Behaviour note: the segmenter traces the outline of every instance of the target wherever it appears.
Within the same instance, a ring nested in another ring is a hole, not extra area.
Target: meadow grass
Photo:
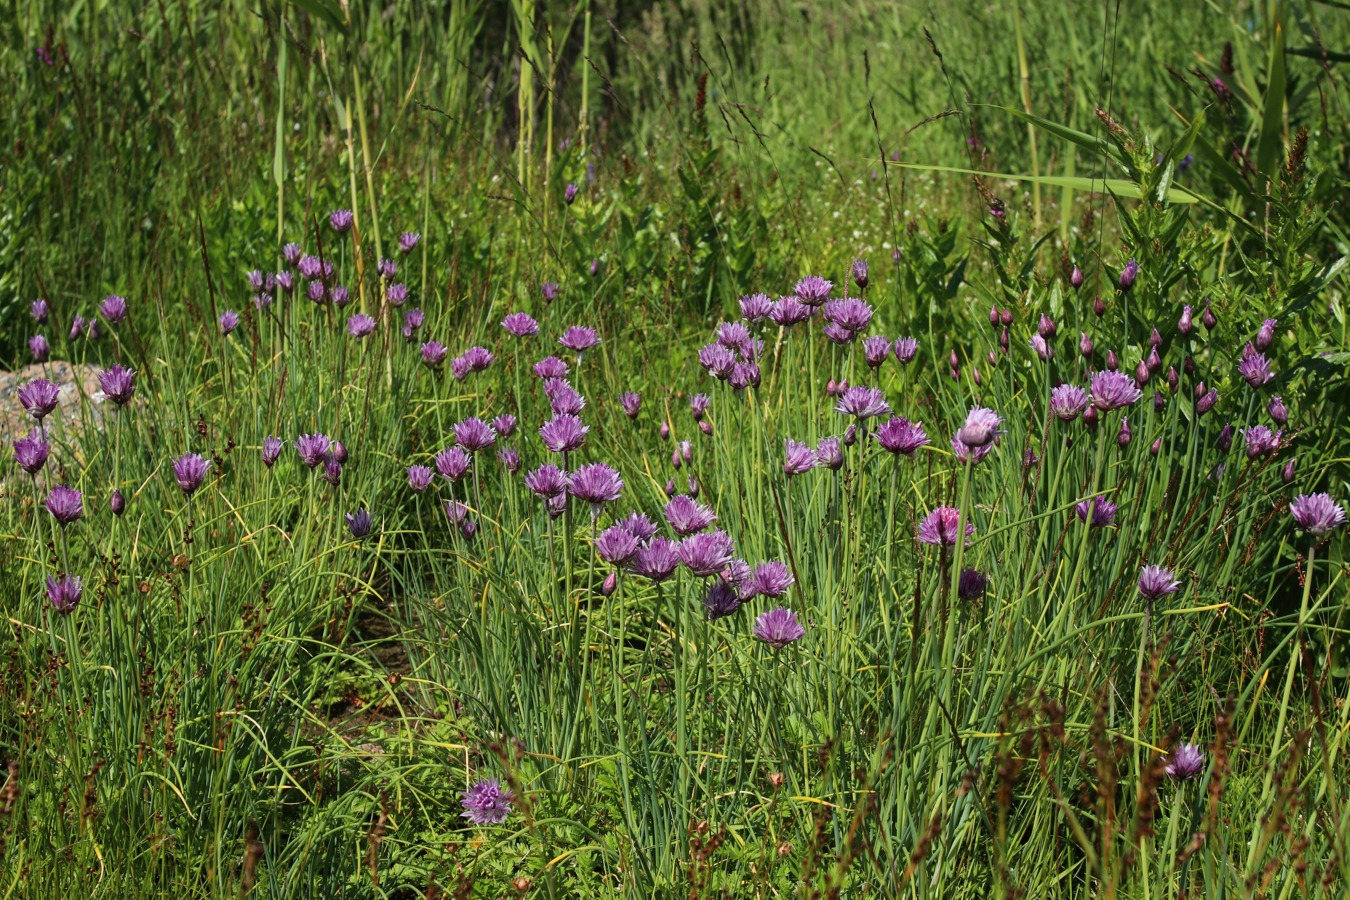
[[[79,395],[75,415],[33,419],[31,389],[9,400],[10,443],[36,433],[0,470],[5,676],[0,685],[0,884],[5,896],[343,897],[498,896],[1328,897],[1350,885],[1345,529],[1333,516],[1350,498],[1344,115],[1340,82],[1348,20],[1337,4],[1019,4],[973,9],[903,5],[435,3],[61,4],[14,0],[0,53],[10,151],[0,163],[0,350],[14,367],[58,361],[135,370],[134,389]],[[587,429],[579,445],[555,451],[553,419],[574,412]],[[546,464],[572,476],[559,495],[540,485]],[[596,345],[559,341],[572,326],[595,331]],[[62,505],[60,484],[83,492],[79,514]],[[683,528],[692,505],[717,518]]]

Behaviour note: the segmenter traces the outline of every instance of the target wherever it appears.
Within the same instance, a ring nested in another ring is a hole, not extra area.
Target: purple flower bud
[[[699,430],[706,435],[711,435],[713,432],[713,427],[710,421],[702,420],[698,422]]]
[[[356,512],[346,514],[345,519],[349,531],[354,538],[360,539],[369,535],[372,525],[372,517],[369,511],[360,507]]]
[[[1283,483],[1287,484],[1292,483],[1295,477],[1296,463],[1296,459],[1290,459],[1282,469],[1281,476]]]
[[[1136,384],[1142,387],[1146,385],[1150,379],[1151,372],[1147,363],[1145,360],[1141,360],[1138,364],[1135,371],[1135,376]]]
[[[866,260],[860,258],[854,260],[851,267],[852,276],[855,283],[860,289],[864,289],[868,286],[869,274],[868,264]]]
[[[988,317],[991,326],[998,327],[1000,323],[1000,317],[997,305],[991,306]]]
[[[1151,349],[1145,362],[1150,373],[1155,375],[1161,368],[1161,359],[1156,346]]]
[[[1202,323],[1207,331],[1211,331],[1217,326],[1217,318],[1213,312],[1211,306],[1209,298],[1205,299],[1205,308],[1201,318]]]
[[[1156,457],[1160,452],[1162,444],[1162,438],[1158,437],[1150,447],[1150,454]]]
[[[1197,404],[1196,408],[1199,415],[1203,415],[1210,411],[1219,400],[1221,394],[1216,390],[1210,390]]]
[[[662,421],[659,427],[659,435],[662,440],[668,439],[670,435],[669,423]]]
[[[1122,292],[1127,292],[1131,290],[1137,279],[1140,269],[1139,265],[1135,259],[1131,258],[1121,270],[1118,281],[1119,287]]]
[[[399,240],[399,246],[400,252],[406,255],[412,251],[417,245],[420,239],[420,233],[411,231],[401,233]]]
[[[598,592],[604,597],[609,597],[616,591],[618,584],[618,576],[616,571],[612,571],[605,577]]]
[[[1091,340],[1085,332],[1080,332],[1080,339],[1079,346],[1080,354],[1085,358],[1090,358],[1093,352],[1094,346]]]
[[[1119,367],[1119,362],[1118,358],[1113,350],[1108,350],[1106,365],[1107,369],[1111,371],[1118,371]]]
[[[86,326],[86,322],[84,318],[78,314],[73,317],[69,333],[69,339],[72,341],[78,340],[85,332]]]
[[[1166,400],[1161,391],[1155,390],[1154,403],[1155,411],[1162,412],[1165,408],[1166,404]]]
[[[1099,423],[1099,414],[1096,406],[1089,406],[1083,413],[1082,417],[1085,425],[1090,430],[1094,432]]]
[[[1052,356],[1052,348],[1040,334],[1035,334],[1029,340],[1030,345],[1037,355],[1043,361],[1049,361]]]
[[[1288,412],[1280,396],[1273,396],[1267,405],[1267,409],[1268,413],[1275,422],[1282,426],[1288,423]]]
[[[1175,394],[1179,388],[1179,375],[1174,367],[1169,367],[1166,377],[1171,393]]]
[[[1263,352],[1269,348],[1273,341],[1277,320],[1272,318],[1268,318],[1264,320],[1258,332],[1255,342],[1256,349]]]
[[[1191,334],[1194,328],[1192,316],[1192,308],[1188,305],[1183,306],[1183,312],[1178,322],[1178,331],[1183,335],[1187,335]]]
[[[598,274],[600,266],[600,262],[598,258],[593,258],[589,266],[589,275],[593,278]]]
[[[382,258],[377,261],[376,271],[379,276],[389,280],[397,274],[397,264],[393,259]]]
[[[1106,310],[1106,305],[1100,296],[1094,296],[1092,304],[1094,313],[1099,318],[1105,314]]]
[[[1040,317],[1038,325],[1038,334],[1042,337],[1048,340],[1054,337],[1057,333],[1057,325],[1049,316],[1043,313]]]
[[[577,195],[578,191],[577,185],[573,183],[568,183],[564,191],[564,200],[567,205],[571,205],[574,201]]]
[[[498,460],[506,469],[509,474],[513,475],[521,468],[521,460],[519,454],[514,448],[504,447],[498,451],[497,456]]]
[[[1071,287],[1076,290],[1080,288],[1084,282],[1084,275],[1078,266],[1074,265],[1070,278]]]
[[[1004,308],[1000,314],[1000,318],[1001,324],[1005,327],[1010,326],[1014,320],[1014,314],[1010,309]]]
[[[664,491],[667,497],[673,497],[677,491],[677,487],[674,478],[669,479],[664,487]]]
[[[1132,439],[1132,432],[1128,425],[1127,417],[1122,417],[1120,426],[1117,437],[1118,446],[1122,448],[1128,446]]]
[[[110,509],[114,515],[119,517],[124,514],[126,506],[126,501],[120,489],[114,489],[110,497],[109,503]]]

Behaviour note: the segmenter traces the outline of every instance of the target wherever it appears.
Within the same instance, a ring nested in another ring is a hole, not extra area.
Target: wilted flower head
[[[332,229],[340,234],[344,234],[351,229],[354,219],[352,211],[347,209],[338,209],[331,212],[329,220]]]
[[[1240,375],[1254,388],[1260,388],[1273,378],[1269,361],[1262,353],[1252,352],[1240,360],[1238,366]],[[1252,344],[1248,344],[1246,348],[1251,348]]]
[[[16,439],[13,443],[13,452],[16,463],[28,474],[34,475],[42,469],[49,455],[49,445],[35,429],[27,436]]]
[[[471,823],[477,825],[493,825],[503,823],[512,810],[513,796],[511,790],[503,790],[499,782],[493,778],[477,781],[469,790],[462,794],[461,801],[464,810],[460,815]]]
[[[501,323],[502,327],[515,337],[524,337],[536,335],[539,331],[539,326],[536,320],[524,312],[515,312],[506,316]]]
[[[191,453],[178,457],[173,464],[173,472],[178,485],[185,495],[189,496],[200,487],[211,464],[199,454]]]
[[[347,329],[350,335],[359,339],[369,336],[375,329],[375,320],[368,315],[362,314],[356,314],[348,318]]]
[[[128,307],[125,298],[117,295],[109,295],[100,302],[100,311],[106,320],[112,324],[117,324],[126,319],[128,312]],[[258,272],[259,286],[255,290],[261,289],[261,273]]]
[[[631,391],[622,393],[620,400],[621,405],[625,413],[629,418],[634,419],[637,417],[640,411],[642,399],[639,393]]]
[[[1117,371],[1107,370],[1093,373],[1091,381],[1091,397],[1093,405],[1100,410],[1107,411],[1127,407],[1142,398],[1142,391],[1131,376]]]
[[[1203,773],[1205,765],[1205,757],[1200,747],[1187,743],[1182,743],[1166,756],[1166,761],[1164,769],[1167,775],[1175,780],[1191,780],[1199,776]]]
[[[1069,384],[1061,384],[1052,389],[1050,401],[1050,410],[1055,417],[1063,421],[1071,421],[1077,418],[1087,406],[1089,402],[1089,397],[1087,391],[1080,387]]]
[[[917,538],[920,542],[936,546],[951,546],[956,545],[960,523],[960,511],[952,507],[942,506],[934,509],[920,523],[917,533]],[[965,529],[967,539],[975,533],[974,524],[967,523]]]
[[[802,302],[810,306],[818,306],[822,304],[828,299],[833,287],[832,282],[815,275],[807,275],[797,282],[794,288],[794,295]]]
[[[812,307],[805,304],[795,296],[784,296],[774,303],[768,314],[769,319],[783,328],[809,320],[813,312]]]
[[[696,577],[709,577],[719,574],[732,559],[733,549],[732,539],[724,532],[719,530],[711,532],[699,533],[688,536],[680,543],[678,552],[681,561]]]
[[[903,364],[907,364],[913,361],[917,353],[918,343],[917,339],[912,337],[898,337],[894,344],[894,352],[896,360]]]
[[[912,457],[913,453],[930,442],[920,423],[914,423],[902,417],[894,417],[879,426],[874,434],[875,439],[884,449],[893,454],[901,454]]]
[[[813,468],[816,462],[815,456],[809,446],[786,438],[785,443],[785,458],[784,471],[789,477],[803,473]]]
[[[1246,446],[1246,453],[1249,459],[1254,459],[1262,455],[1271,453],[1278,449],[1282,433],[1278,431],[1273,432],[1267,427],[1259,425],[1243,428],[1243,434]]]
[[[574,451],[583,445],[589,429],[576,415],[561,414],[556,415],[542,426],[539,431],[541,438],[548,449],[553,452],[564,453]]]
[[[1096,497],[1079,501],[1075,506],[1075,514],[1079,520],[1088,523],[1090,527],[1107,527],[1112,526],[1119,506],[1103,497]]]
[[[836,412],[862,419],[890,414],[891,409],[881,390],[872,386],[854,385],[844,391],[834,408]]]
[[[874,335],[863,340],[864,355],[867,365],[875,368],[883,364],[889,356],[891,345],[889,338],[879,335]]]
[[[1138,587],[1140,594],[1150,601],[1155,601],[1178,590],[1180,583],[1176,578],[1173,571],[1162,566],[1150,565],[1142,567],[1138,583]]]
[[[453,481],[458,480],[466,475],[472,467],[472,457],[459,445],[439,451],[434,459],[435,469],[444,477]]]
[[[346,514],[346,524],[352,536],[359,539],[367,536],[370,532],[372,525],[372,516],[368,510],[361,508],[354,512]]]
[[[60,576],[47,576],[46,583],[46,591],[49,602],[55,612],[63,614],[67,614],[74,610],[81,598],[82,592],[81,578],[68,574]]]
[[[59,389],[57,385],[45,379],[39,378],[27,384],[19,390],[18,395],[20,402],[31,415],[39,421],[56,409],[59,397]]]
[[[681,494],[671,499],[664,508],[665,517],[676,534],[683,537],[702,531],[711,525],[718,518],[713,511],[697,503],[687,495]]]
[[[656,535],[636,551],[630,567],[634,573],[655,583],[667,580],[674,574],[680,562],[679,549],[680,545],[660,535]]]
[[[1289,509],[1297,527],[1306,533],[1321,538],[1332,530],[1345,524],[1346,520],[1346,510],[1334,501],[1330,494],[1324,492],[1307,495],[1299,495],[1290,504]]]
[[[785,607],[779,607],[764,613],[756,619],[753,631],[756,638],[779,650],[805,637],[805,630],[792,610]]]
[[[753,578],[753,587],[754,593],[771,598],[780,598],[795,581],[794,577],[786,564],[780,561],[771,560],[762,563],[756,567]]]
[[[65,485],[58,485],[50,491],[45,504],[48,511],[62,527],[72,524],[80,519],[83,513],[82,493]]]
[[[719,379],[725,379],[730,376],[737,361],[736,356],[731,349],[719,343],[712,343],[701,348],[698,353],[699,363],[710,374]]]
[[[312,469],[323,463],[332,443],[329,437],[321,433],[303,434],[298,437],[295,444],[298,453],[302,461],[308,468]]]
[[[624,486],[623,480],[612,467],[604,463],[592,463],[579,468],[569,475],[568,492],[579,500],[590,503],[594,507],[617,500]]]
[[[631,560],[638,548],[639,542],[628,530],[621,525],[616,524],[609,527],[596,538],[594,545],[596,553],[602,560],[614,565],[621,565]]]
[[[105,396],[119,406],[125,406],[133,397],[135,390],[135,371],[119,364],[115,364],[108,369],[101,371],[98,376],[101,389]]]
[[[770,317],[774,303],[768,296],[762,293],[757,293],[744,296],[739,301],[740,308],[743,318],[752,323],[760,322]]]

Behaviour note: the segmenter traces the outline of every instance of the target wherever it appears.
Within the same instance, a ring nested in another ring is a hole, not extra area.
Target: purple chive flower
[[[723,531],[717,531],[693,534],[685,538],[679,545],[678,553],[681,561],[696,577],[709,577],[719,574],[731,561],[733,554],[733,546],[731,538]]]
[[[1258,332],[1255,342],[1255,349],[1262,352],[1268,349],[1273,342],[1275,331],[1278,321],[1272,318],[1268,318],[1264,320]]]
[[[1086,523],[1091,527],[1108,527],[1113,525],[1118,505],[1102,497],[1096,497],[1079,501],[1075,506],[1075,514],[1078,519]]]
[[[538,378],[545,380],[565,377],[570,369],[565,362],[555,356],[549,356],[534,364],[532,370]]]
[[[339,307],[344,307],[350,303],[352,298],[348,289],[344,286],[340,285],[336,285],[331,290],[331,297],[335,306]]]
[[[301,245],[291,242],[284,245],[282,249],[282,255],[287,264],[292,266],[296,266],[304,255]]]
[[[1198,777],[1203,773],[1205,766],[1205,757],[1200,747],[1187,743],[1182,743],[1166,756],[1166,762],[1164,768],[1165,773],[1174,780],[1192,780]]]
[[[467,364],[471,372],[481,372],[487,370],[495,360],[495,356],[492,352],[481,346],[474,346],[466,350],[462,357]]]
[[[958,431],[956,437],[962,443],[972,448],[982,447],[991,443],[1000,432],[999,427],[1002,423],[1002,419],[994,410],[977,406],[970,410],[964,423]]]
[[[562,495],[568,488],[568,475],[558,467],[550,463],[546,463],[525,476],[524,482],[526,487],[535,494],[546,499]]]
[[[261,293],[253,295],[252,300],[255,309],[260,312],[270,306],[273,301],[273,296],[268,293]]]
[[[685,537],[708,528],[718,517],[711,510],[697,503],[687,495],[678,495],[669,501],[663,510],[667,521],[678,536]]]
[[[434,459],[435,467],[439,474],[451,481],[458,480],[466,475],[472,466],[472,457],[459,445],[439,451]]]
[[[880,389],[868,386],[856,385],[844,390],[833,411],[861,419],[890,414],[891,409]]]
[[[1269,362],[1263,354],[1253,351],[1250,355],[1245,354],[1238,366],[1240,375],[1244,378],[1251,387],[1259,389],[1273,378]],[[1251,349],[1252,345],[1248,343],[1247,348]]]
[[[502,823],[512,811],[513,796],[511,790],[504,790],[496,779],[490,778],[478,781],[460,797],[464,811],[460,815],[474,825],[494,825]]]
[[[363,507],[354,512],[346,514],[345,519],[349,531],[354,538],[360,539],[369,535],[372,525],[372,517],[370,512]]]
[[[29,339],[28,344],[31,354],[35,362],[44,362],[49,358],[50,352],[50,346],[45,336],[41,334],[35,334]]]
[[[404,314],[404,319],[402,329],[402,335],[406,341],[410,341],[414,340],[416,333],[422,326],[425,320],[425,314],[418,308],[413,308]]]
[[[805,630],[792,610],[785,607],[779,607],[764,613],[757,618],[752,632],[756,638],[779,650],[805,637]]]
[[[1220,450],[1225,453],[1230,451],[1232,443],[1233,428],[1231,424],[1225,424],[1216,439],[1216,443]]]
[[[39,324],[46,324],[50,312],[49,305],[45,299],[35,299],[30,304],[30,312],[34,320]]]
[[[742,363],[738,362],[733,368],[731,375],[728,380],[730,387],[737,391],[742,391],[751,387],[758,387],[761,380],[761,372],[759,366],[754,363]]]
[[[409,296],[409,291],[406,285],[402,283],[391,283],[386,287],[385,296],[386,302],[392,306],[398,307],[403,305],[407,300]]]
[[[714,621],[732,614],[742,605],[742,599],[731,586],[721,579],[716,579],[709,587],[703,599],[703,603],[708,621]]]
[[[756,567],[753,578],[753,589],[756,594],[775,599],[781,597],[796,580],[786,564],[775,560],[770,560],[762,563]]]
[[[579,468],[569,476],[568,493],[579,500],[591,504],[595,511],[605,503],[617,500],[624,486],[623,480],[612,467],[604,463],[593,463]]]
[[[506,447],[498,451],[497,457],[499,461],[506,469],[509,474],[513,475],[520,470],[521,462],[518,452],[514,448]]]
[[[300,434],[295,443],[296,449],[303,463],[312,470],[324,462],[332,443],[331,439],[322,433]]]
[[[551,303],[558,296],[560,289],[559,285],[554,282],[545,282],[541,287],[542,295],[546,303]]]
[[[331,212],[329,218],[330,224],[334,231],[340,234],[344,234],[349,231],[352,227],[354,219],[352,211],[347,209],[339,209]]]
[[[577,392],[567,383],[559,378],[545,382],[545,391],[550,400],[550,408],[554,415],[579,415],[586,405],[585,398]]]
[[[455,381],[463,381],[471,371],[471,368],[468,360],[461,356],[451,360],[451,374]]]
[[[86,326],[86,322],[84,318],[78,314],[73,317],[69,333],[69,339],[73,341],[77,340],[84,334]]]
[[[936,546],[953,546],[957,542],[960,514],[959,509],[943,506],[936,508],[920,522],[917,532],[917,538],[920,542]],[[976,531],[973,524],[967,523],[965,529],[967,539]]]
[[[744,296],[740,299],[739,304],[743,318],[752,323],[758,323],[770,317],[774,303],[768,296],[762,293],[757,293]]]
[[[1273,421],[1282,426],[1287,424],[1289,416],[1288,411],[1283,402],[1281,396],[1273,396],[1267,405],[1267,410]]]
[[[377,263],[376,270],[378,275],[387,279],[393,278],[397,272],[397,264],[394,260],[385,258],[380,258]]]
[[[1099,410],[1108,411],[1125,407],[1137,402],[1142,396],[1142,392],[1132,376],[1110,369],[1093,373],[1091,380],[1091,397],[1093,405]]]
[[[1161,566],[1149,565],[1141,568],[1141,572],[1138,583],[1138,589],[1141,595],[1150,601],[1156,601],[1178,590],[1181,582],[1176,579],[1174,571]]]
[[[308,286],[306,290],[307,297],[314,303],[322,303],[325,299],[327,295],[327,289],[324,283],[319,281],[313,281]]]
[[[1246,453],[1249,459],[1254,459],[1263,455],[1272,453],[1279,448],[1282,432],[1278,431],[1273,432],[1265,426],[1258,425],[1246,428],[1242,430],[1246,446]]]
[[[984,574],[973,568],[964,568],[958,577],[957,597],[962,600],[974,600],[983,595],[987,589],[988,579]]]
[[[866,329],[870,324],[873,314],[872,308],[862,300],[855,298],[845,298],[826,302],[822,308],[823,315],[826,320],[850,332],[856,332]]]
[[[658,527],[651,519],[641,512],[635,512],[616,523],[631,534],[639,545],[645,544],[657,533]]]
[[[191,496],[202,484],[211,464],[199,454],[184,454],[176,459],[173,464],[173,471],[177,484],[186,496]]]
[[[1035,334],[1029,340],[1029,344],[1038,357],[1043,361],[1049,361],[1053,356],[1053,349],[1041,335]]]
[[[868,285],[869,277],[869,271],[868,262],[864,259],[859,258],[854,260],[851,266],[851,272],[854,282],[860,289],[865,289]]]
[[[622,394],[620,398],[620,402],[625,413],[630,419],[635,419],[638,415],[640,411],[642,399],[639,393],[630,391]]]
[[[432,468],[422,465],[412,465],[407,468],[407,475],[410,488],[417,493],[423,492],[429,488],[433,480],[434,474]]]
[[[362,314],[357,314],[349,317],[347,324],[347,330],[351,336],[360,339],[369,336],[375,329],[375,320],[368,315]]]
[[[281,439],[275,436],[268,436],[263,440],[261,448],[261,459],[265,466],[270,469],[273,466],[280,456],[284,443]]]
[[[1326,535],[1332,530],[1345,524],[1346,520],[1346,511],[1342,506],[1336,503],[1329,493],[1317,493],[1309,495],[1299,495],[1289,504],[1289,510],[1299,530],[1318,538]]]
[[[690,399],[690,404],[693,417],[696,421],[702,420],[710,403],[709,397],[705,394],[700,393],[693,395]]]
[[[25,437],[18,438],[13,443],[13,452],[16,463],[28,474],[34,475],[42,469],[49,455],[50,448],[48,444],[36,430]]]
[[[867,337],[863,342],[864,355],[867,365],[874,368],[883,364],[889,356],[891,348],[891,342],[887,337],[878,335]]]
[[[238,313],[232,310],[226,310],[220,314],[218,323],[220,332],[222,336],[227,336],[233,332],[239,326],[239,317]]]
[[[673,576],[680,562],[679,549],[680,545],[660,535],[656,535],[646,544],[637,550],[631,564],[632,572],[655,583],[659,583]]]
[[[786,438],[785,445],[785,455],[784,472],[789,477],[804,473],[814,467],[816,463],[815,455],[808,446]]]
[[[1120,273],[1118,282],[1120,290],[1124,292],[1130,291],[1136,282],[1140,269],[1139,265],[1135,259],[1131,258],[1122,269]]]
[[[921,447],[931,443],[920,423],[914,423],[902,417],[893,417],[878,427],[873,436],[882,448],[893,454],[901,454],[910,457]]]
[[[721,322],[717,330],[716,342],[731,349],[738,349],[752,338],[748,328],[743,322]]]
[[[80,601],[82,593],[82,586],[81,579],[68,573],[59,577],[48,576],[46,580],[46,591],[49,602],[55,612],[62,614],[67,614],[73,611]]]
[[[102,333],[100,324],[97,319],[90,318],[86,331],[86,336],[88,340],[93,341],[98,340]]]
[[[457,443],[469,453],[477,452],[490,446],[496,441],[496,434],[490,426],[479,418],[470,417],[454,425],[453,429]],[[512,424],[514,428],[514,418]]]
[[[464,504],[453,499],[444,501],[443,508],[445,513],[451,525],[461,525],[468,519],[469,513],[469,508]]]
[[[908,364],[913,361],[917,353],[918,345],[917,339],[912,337],[898,337],[894,344],[894,352],[896,360],[903,364]]]
[[[639,542],[628,530],[621,525],[616,524],[609,527],[596,538],[594,545],[596,554],[604,561],[613,565],[622,565],[630,561],[638,550]]]
[[[702,347],[698,353],[699,363],[710,374],[719,379],[727,379],[734,369],[737,361],[736,357],[732,350],[721,344],[713,343]]]
[[[817,275],[807,275],[797,282],[794,288],[794,294],[801,302],[813,307],[821,306],[829,297],[833,287],[833,283]]]
[[[841,468],[843,463],[843,457],[839,437],[822,437],[819,441],[815,454],[818,465],[834,470]]]
[[[421,355],[423,363],[429,367],[434,368],[440,366],[444,361],[447,355],[447,350],[445,346],[439,342],[433,341],[424,342],[421,346]]]
[[[992,451],[994,444],[988,444],[978,447],[972,447],[964,443],[958,437],[952,437],[951,444],[954,456],[959,464],[978,464]]]
[[[67,526],[79,520],[83,514],[82,493],[65,485],[58,485],[50,491],[45,504],[48,511],[62,527]]]
[[[576,184],[572,183],[568,183],[565,188],[564,193],[564,200],[567,205],[571,205],[577,196],[578,188]]]
[[[545,445],[551,451],[557,453],[566,453],[576,450],[584,444],[589,428],[575,415],[562,414],[556,415],[539,429],[539,434]]]
[[[515,432],[517,421],[515,416],[510,414],[503,414],[494,418],[491,423],[492,430],[502,437],[509,437]]]
[[[19,390],[18,394],[20,402],[31,415],[39,421],[56,409],[59,396],[59,389],[57,385],[45,379],[38,378],[29,383]]]
[[[119,407],[124,406],[132,399],[135,391],[135,370],[124,367],[119,364],[115,364],[108,369],[101,371],[98,376],[101,390],[107,398],[111,400]]]
[[[537,321],[524,312],[515,312],[506,316],[501,323],[502,327],[515,337],[527,337],[539,334],[539,326]]]
[[[835,344],[844,345],[852,342],[856,337],[855,333],[834,322],[827,321],[822,328],[822,334],[830,341]]]
[[[768,314],[770,320],[782,327],[788,327],[809,320],[813,311],[811,307],[800,301],[797,297],[788,296],[781,298],[774,303]]]
[[[1088,392],[1082,388],[1071,384],[1063,384],[1051,389],[1050,412],[1061,421],[1072,421],[1078,417],[1087,406],[1089,402]]]
[[[128,314],[128,307],[126,299],[117,295],[109,295],[102,300],[99,308],[101,313],[110,324],[118,324],[125,320]],[[258,276],[261,282],[261,275],[259,271]]]
[[[401,233],[398,241],[400,252],[405,255],[411,252],[417,245],[420,239],[420,233],[411,231]]]

